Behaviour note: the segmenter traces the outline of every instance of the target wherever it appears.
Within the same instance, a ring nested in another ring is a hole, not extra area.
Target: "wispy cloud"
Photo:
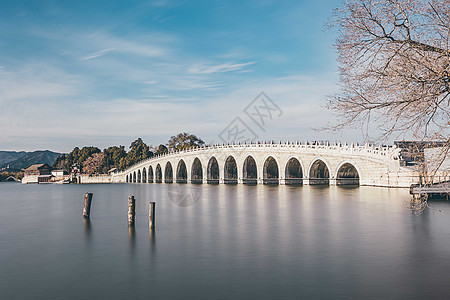
[[[214,65],[205,65],[199,64],[193,65],[189,67],[188,72],[194,74],[207,74],[228,72],[240,70],[247,66],[255,64],[255,62],[248,62],[244,63],[237,63],[239,64],[233,63],[229,63]]]
[[[98,58],[102,56],[103,56],[109,52],[116,50],[116,48],[107,48],[109,49],[104,49],[93,53],[90,55],[86,56],[80,59],[83,60],[88,60]]]
[[[90,58],[90,57],[94,58],[99,57],[109,52],[113,51],[119,53],[144,57],[160,57],[172,54],[171,53],[171,48],[169,44],[174,41],[174,37],[171,35],[157,34],[150,34],[140,37],[130,37],[126,38],[120,37],[103,32],[99,32],[94,34],[89,34],[84,37],[81,33],[75,34],[77,41],[72,41],[75,43],[81,41],[85,42],[77,47],[85,48],[99,48],[104,50],[97,51],[86,57]]]

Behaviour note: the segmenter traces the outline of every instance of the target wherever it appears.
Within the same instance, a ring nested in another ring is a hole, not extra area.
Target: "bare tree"
[[[450,54],[449,50],[450,34],[450,0],[346,0],[343,7],[334,11],[330,25],[339,28],[339,36],[336,43],[339,59],[341,80],[341,91],[337,94],[329,97],[328,106],[337,113],[339,122],[334,128],[338,129],[353,125],[368,127],[374,125],[380,126],[383,138],[396,134],[411,132],[416,138],[445,140],[450,145],[449,133],[450,125]]]
[[[86,159],[83,163],[83,169],[84,173],[91,175],[92,174],[97,174],[100,172],[103,162],[105,155],[102,153],[94,153],[94,154]]]

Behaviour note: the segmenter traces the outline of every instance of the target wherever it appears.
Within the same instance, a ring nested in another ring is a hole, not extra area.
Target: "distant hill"
[[[40,163],[46,163],[52,166],[56,158],[62,153],[58,153],[47,150],[42,150],[44,151],[24,152],[4,151],[0,151],[0,158],[4,158],[3,162],[0,163],[0,169],[6,168],[9,164],[9,170],[20,170],[29,166],[33,164]],[[14,159],[7,161],[7,157]]]
[[[15,151],[0,151],[0,166],[1,166],[5,163],[16,160],[26,154],[28,152],[22,151],[19,152]]]

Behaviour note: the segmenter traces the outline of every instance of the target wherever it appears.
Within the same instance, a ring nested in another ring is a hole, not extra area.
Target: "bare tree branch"
[[[411,132],[418,138],[423,139],[441,137],[448,142],[450,126],[449,120],[450,112],[450,53],[449,49],[450,31],[450,0],[346,0],[342,8],[335,10],[330,26],[338,27],[340,33],[335,46],[339,56],[341,85],[341,92],[328,98],[328,107],[336,112],[339,122],[334,129],[360,124],[368,125],[372,122],[383,121],[383,129],[382,136],[387,137],[394,133]],[[375,116],[371,121],[369,115]]]

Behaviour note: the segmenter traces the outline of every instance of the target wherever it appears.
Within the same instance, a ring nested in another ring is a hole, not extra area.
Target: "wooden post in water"
[[[155,226],[155,202],[149,202],[149,228],[154,228]]]
[[[134,225],[135,219],[135,200],[134,196],[129,196],[128,199],[128,224],[130,225]]]
[[[89,218],[90,216],[90,211],[93,194],[94,193],[88,193],[88,192],[84,194],[83,212],[83,217],[85,218]]]

